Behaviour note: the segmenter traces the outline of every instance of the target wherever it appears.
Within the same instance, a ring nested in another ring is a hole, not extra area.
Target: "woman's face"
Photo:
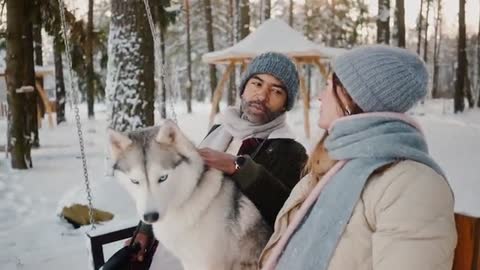
[[[334,76],[330,75],[327,80],[327,84],[325,89],[319,93],[320,109],[320,116],[318,124],[320,128],[324,129],[328,129],[333,121],[346,115],[339,103],[340,101],[343,104],[347,104],[348,100],[346,92],[339,86],[337,86],[337,90],[333,88],[333,77]],[[339,99],[338,101],[334,91],[337,93]],[[347,110],[349,110],[348,106],[343,106]]]

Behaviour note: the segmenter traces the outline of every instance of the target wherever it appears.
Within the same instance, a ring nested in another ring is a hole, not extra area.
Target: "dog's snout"
[[[144,216],[143,217],[145,221],[151,223],[156,222],[159,218],[159,213],[157,212],[151,212],[144,214]]]

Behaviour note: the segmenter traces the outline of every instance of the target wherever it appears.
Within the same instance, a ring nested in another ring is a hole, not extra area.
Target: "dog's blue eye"
[[[167,174],[160,176],[160,177],[158,181],[158,183],[165,182],[163,181],[167,180],[168,176],[168,174]]]
[[[139,183],[139,181],[134,179],[130,179],[130,181],[134,184],[138,185]]]

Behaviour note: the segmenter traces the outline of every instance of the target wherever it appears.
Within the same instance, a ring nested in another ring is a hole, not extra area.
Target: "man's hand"
[[[210,148],[203,148],[198,150],[200,154],[207,166],[220,170],[226,174],[230,175],[234,174],[236,170],[234,160],[235,162],[235,156],[222,152],[214,150]]]
[[[141,247],[138,253],[134,255],[131,259],[134,261],[138,261],[142,262],[144,260],[144,256],[146,251],[146,249],[152,239],[149,238],[145,233],[139,232],[138,232],[135,239],[135,242],[139,243]],[[130,237],[125,243],[125,245],[129,245],[132,239]]]

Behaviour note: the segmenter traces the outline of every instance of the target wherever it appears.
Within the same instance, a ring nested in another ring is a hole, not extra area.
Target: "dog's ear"
[[[178,127],[173,121],[169,120],[165,120],[161,125],[157,135],[155,139],[155,141],[159,143],[171,145],[175,143],[178,137]]]
[[[111,156],[113,160],[117,160],[121,153],[125,151],[132,143],[132,140],[130,139],[125,135],[112,129],[108,129],[109,140],[110,144]]]

